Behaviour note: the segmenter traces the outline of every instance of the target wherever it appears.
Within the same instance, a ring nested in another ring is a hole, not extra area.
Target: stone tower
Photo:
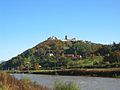
[[[65,37],[65,40],[68,40],[67,34]]]

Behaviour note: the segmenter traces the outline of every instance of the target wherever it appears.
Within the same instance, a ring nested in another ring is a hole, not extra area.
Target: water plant
[[[56,81],[54,87],[54,89],[52,90],[80,90],[78,86],[73,82],[72,81],[68,82],[58,81]]]

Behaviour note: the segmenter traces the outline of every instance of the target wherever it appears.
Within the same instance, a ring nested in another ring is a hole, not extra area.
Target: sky
[[[74,38],[74,37],[81,40],[86,40],[91,41],[97,43],[110,44],[114,41],[118,43],[120,40],[119,36],[120,34],[120,0],[0,0],[0,61],[3,60],[8,60],[15,56],[16,56],[26,50],[47,39],[47,38],[51,36],[55,36],[59,38],[60,39],[64,39],[65,34],[66,35],[70,38]]]

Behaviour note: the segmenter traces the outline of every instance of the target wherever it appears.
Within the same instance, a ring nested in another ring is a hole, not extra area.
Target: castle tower
[[[65,40],[68,40],[67,35],[65,36]]]

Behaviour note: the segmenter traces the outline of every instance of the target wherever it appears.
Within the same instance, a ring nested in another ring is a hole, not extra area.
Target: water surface
[[[82,90],[120,90],[120,79],[116,78],[108,78],[92,77],[76,76],[64,76],[48,75],[44,75],[28,74],[12,74],[18,79],[20,79],[26,77],[30,78],[33,82],[38,82],[36,83],[40,84],[44,86],[48,86],[46,87],[52,88],[54,86],[54,82],[57,81],[61,80],[60,81],[68,82],[72,81],[76,83],[81,89]]]

